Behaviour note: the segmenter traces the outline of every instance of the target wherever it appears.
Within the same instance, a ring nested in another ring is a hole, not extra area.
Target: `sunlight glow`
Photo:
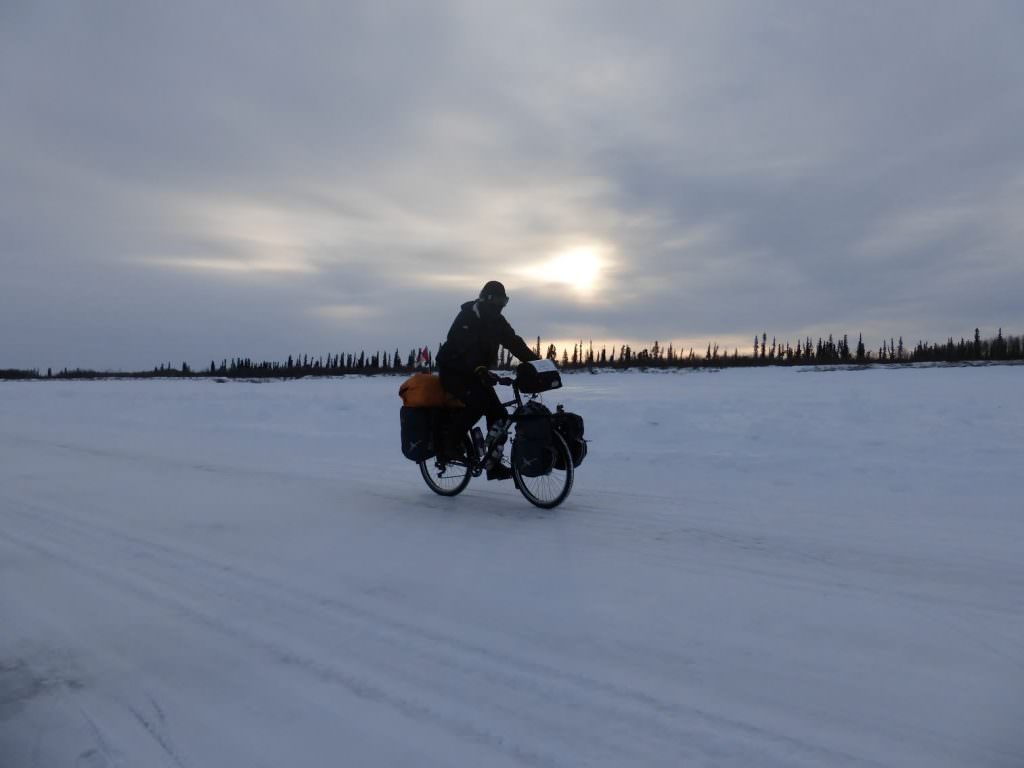
[[[338,241],[338,226],[328,217],[316,213],[282,207],[275,207],[243,200],[202,199],[189,200],[182,208],[183,228],[196,233],[206,253],[155,256],[143,259],[144,263],[154,266],[224,277],[251,279],[316,273],[321,269],[312,254]]]
[[[311,266],[299,260],[264,258],[228,258],[158,257],[145,260],[149,265],[178,269],[208,272],[254,274],[258,273],[306,273],[315,271]]]
[[[348,304],[336,304],[315,307],[308,310],[313,314],[329,320],[345,323],[365,320],[381,314],[381,310],[372,306]]]
[[[606,265],[599,246],[578,246],[557,254],[551,259],[528,270],[528,276],[543,282],[567,285],[582,294],[589,294],[597,287],[602,271]]]

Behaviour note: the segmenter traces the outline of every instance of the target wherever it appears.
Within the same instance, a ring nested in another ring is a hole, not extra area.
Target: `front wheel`
[[[573,460],[567,444],[560,434],[553,432],[554,443],[553,447],[559,455],[559,460],[554,462],[555,467],[560,466],[565,469],[554,468],[547,474],[536,477],[525,477],[520,473],[514,444],[511,464],[514,478],[518,488],[524,497],[531,503],[540,508],[549,509],[556,507],[567,498],[573,486],[574,476]]]
[[[472,467],[468,459],[459,459],[446,462],[442,462],[438,456],[418,463],[424,480],[430,489],[439,495],[451,497],[461,493],[468,485],[472,476]],[[464,440],[465,456],[472,456],[474,448],[467,434]]]

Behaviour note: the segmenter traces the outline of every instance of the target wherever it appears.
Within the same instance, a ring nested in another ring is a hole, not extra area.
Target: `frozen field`
[[[455,500],[434,496],[399,452],[397,378],[223,384],[210,381],[0,383],[0,767],[5,768],[377,766],[1022,766],[1024,760],[1024,509],[1024,367],[814,372],[762,369],[715,373],[574,375],[556,398],[585,416],[592,449],[568,501],[552,513],[534,509],[507,483],[474,482]]]

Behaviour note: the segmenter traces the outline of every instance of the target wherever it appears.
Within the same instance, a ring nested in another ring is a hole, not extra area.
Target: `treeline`
[[[942,343],[917,342],[913,347],[906,345],[902,337],[885,340],[876,348],[868,350],[861,334],[852,348],[847,334],[837,340],[831,335],[826,338],[780,341],[774,337],[769,341],[767,332],[753,338],[752,352],[741,354],[737,347],[730,351],[710,342],[705,349],[677,349],[671,344],[664,348],[657,340],[652,346],[634,350],[627,344],[610,350],[605,345],[595,350],[593,343],[578,342],[571,350],[564,348],[560,351],[553,345],[548,345],[545,356],[557,362],[562,368],[703,367],[745,367],[771,365],[899,364],[929,362],[955,363],[973,361],[980,362],[1024,360],[1024,336],[1005,336],[1000,328],[995,338],[981,339],[980,329],[975,329],[973,338],[956,341],[951,337]],[[536,349],[539,355],[539,339]]]
[[[796,365],[948,363],[1024,360],[1024,337],[1003,334],[1001,328],[994,338],[982,339],[978,328],[972,338],[955,341],[952,337],[941,343],[918,342],[913,346],[905,345],[902,337],[885,340],[877,347],[867,348],[860,334],[852,348],[848,336],[781,341],[764,333],[753,338],[752,351],[741,354],[738,348],[729,351],[712,342],[702,349],[676,349],[672,343],[665,347],[656,340],[651,346],[634,349],[629,345],[595,348],[592,342],[577,342],[572,348],[547,345],[543,355],[567,369],[594,369],[744,367],[775,365]],[[177,366],[170,362],[160,364],[148,371],[118,372],[77,369],[47,370],[44,375],[37,369],[0,369],[0,379],[192,378],[207,377],[238,379],[387,374],[433,369],[433,355],[425,346],[402,355],[398,349],[393,352],[334,353],[320,356],[290,356],[284,361],[255,360],[241,357],[211,361],[207,367],[195,368],[184,362]],[[513,362],[511,354],[502,348],[499,352],[498,369],[511,369]],[[543,344],[538,336],[534,350],[540,356]]]
[[[376,351],[369,354],[365,352],[328,354],[320,356],[290,356],[284,361],[256,360],[244,357],[225,358],[218,362],[212,359],[207,367],[195,368],[185,361],[176,366],[173,362],[161,363],[150,370],[130,372],[99,371],[79,368],[54,371],[51,367],[43,375],[38,369],[24,370],[0,370],[0,379],[88,379],[111,378],[221,377],[226,378],[298,378],[308,376],[337,376],[349,374],[373,374],[403,372],[431,368],[433,357],[426,348],[412,350],[404,357],[397,348],[393,353]],[[503,354],[503,362],[508,362],[508,356]]]

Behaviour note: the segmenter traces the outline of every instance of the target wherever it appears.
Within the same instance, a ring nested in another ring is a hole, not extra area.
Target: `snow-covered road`
[[[260,766],[1018,766],[1024,763],[1024,511],[1020,493],[1024,446],[1024,367],[816,372],[765,369],[675,374],[571,375],[557,399],[585,416],[592,446],[569,501],[551,513],[533,509],[508,485],[476,481],[456,500],[433,496],[398,451],[397,378],[251,384],[202,381],[0,383],[0,767],[81,766],[254,768]]]

